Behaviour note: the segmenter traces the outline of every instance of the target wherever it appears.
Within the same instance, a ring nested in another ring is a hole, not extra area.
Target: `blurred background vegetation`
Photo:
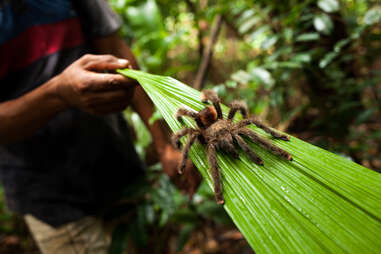
[[[199,89],[214,88],[226,104],[237,98],[247,101],[251,113],[259,116],[269,125],[377,171],[381,171],[381,4],[375,0],[325,0],[313,1],[287,0],[259,1],[239,0],[234,1],[198,0],[109,0],[110,4],[123,20],[121,35],[131,46],[143,70],[152,73],[171,76]],[[161,171],[160,165],[151,165],[147,178],[136,186],[126,190],[128,196],[134,195],[138,203],[134,223],[119,224],[113,234],[112,253],[118,253],[128,245],[125,239],[129,238],[139,253],[253,253],[222,208],[216,205],[211,190],[203,184],[192,200],[180,192]],[[1,248],[16,248],[34,250],[19,218],[8,213],[0,199],[0,226]],[[151,137],[136,114],[128,110],[125,114],[128,122],[135,131],[136,148],[144,160],[150,149]],[[160,114],[154,114],[152,121],[160,118]]]

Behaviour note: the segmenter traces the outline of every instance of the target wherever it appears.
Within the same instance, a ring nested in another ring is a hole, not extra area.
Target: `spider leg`
[[[178,172],[179,174],[183,174],[189,154],[189,152],[190,148],[196,139],[198,135],[198,133],[194,131],[189,133],[191,134],[190,135],[185,146],[184,147],[182,151],[182,158],[180,163],[178,167]],[[189,129],[192,130],[194,129]]]
[[[219,204],[224,204],[224,200],[222,192],[221,177],[220,172],[217,161],[216,152],[216,148],[214,144],[209,143],[207,147],[207,153],[208,159],[211,169],[211,175],[213,180],[214,186],[214,192],[216,196],[217,202]]]
[[[264,148],[270,151],[275,154],[280,156],[290,161],[292,160],[292,156],[287,152],[275,146],[266,140],[260,137],[255,133],[249,129],[245,128],[240,128],[242,129],[238,129],[237,133],[248,137],[254,142],[258,143]]]
[[[228,134],[229,136],[219,140],[218,143],[218,148],[221,149],[231,155],[235,158],[238,158],[239,156],[238,152],[235,147],[233,141],[233,140],[230,134]]]
[[[273,130],[268,127],[255,118],[251,117],[252,118],[244,119],[242,120],[237,123],[236,127],[239,129],[247,125],[252,124],[256,125],[257,127],[262,129],[267,133],[268,133],[274,137],[274,138],[281,139],[285,141],[289,141],[290,140],[288,136],[284,135]]]
[[[263,165],[263,162],[259,156],[254,152],[251,149],[243,139],[238,134],[234,134],[233,136],[235,140],[236,140],[238,144],[242,149],[249,157],[252,161],[260,165]]]
[[[175,116],[180,123],[183,123],[183,119],[182,118],[183,116],[187,116],[193,118],[196,122],[199,128],[203,128],[204,126],[200,120],[198,116],[198,113],[194,111],[184,108],[179,108],[175,115]]]
[[[204,103],[206,103],[210,100],[215,108],[217,113],[217,118],[219,119],[223,119],[222,112],[220,105],[220,100],[216,92],[212,90],[203,90],[202,93],[201,101]]]
[[[190,132],[195,130],[191,128],[185,128],[176,133],[172,135],[171,139],[173,146],[174,146],[178,149],[182,148],[181,147],[181,144],[180,139],[184,136],[188,134]]]
[[[229,120],[233,119],[237,111],[239,110],[244,118],[246,118],[248,114],[248,109],[246,103],[242,101],[238,101],[236,100],[232,102],[231,102],[229,106],[230,108],[229,115],[228,113],[228,118]]]

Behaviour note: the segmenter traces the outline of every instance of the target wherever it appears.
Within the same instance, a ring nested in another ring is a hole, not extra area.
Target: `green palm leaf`
[[[249,142],[250,146],[264,160],[264,166],[259,166],[251,162],[242,151],[239,159],[234,159],[225,154],[219,153],[218,160],[222,173],[225,202],[224,207],[256,253],[381,253],[381,175],[349,160],[314,146],[292,136],[289,142],[272,139],[273,143],[292,154],[294,160],[290,162],[279,158],[264,150],[255,144]],[[150,74],[133,70],[118,70],[123,75],[138,80],[174,132],[184,128],[173,115],[181,105],[198,111],[205,106],[200,101],[200,92],[193,89],[172,78]],[[191,150],[190,157],[208,183],[212,186],[204,146],[195,143]],[[271,139],[266,133],[252,125],[253,130],[262,136]],[[185,119],[185,125],[195,127],[195,123],[190,119]],[[227,115],[227,108],[223,107],[224,114]]]

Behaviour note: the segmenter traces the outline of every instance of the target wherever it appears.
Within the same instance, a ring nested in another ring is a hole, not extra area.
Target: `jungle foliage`
[[[347,159],[302,141],[292,136],[289,142],[271,139],[271,142],[293,155],[293,161],[285,160],[249,141],[250,148],[263,159],[264,165],[260,166],[249,159],[246,153],[241,150],[239,158],[235,159],[228,153],[217,152],[218,163],[221,170],[225,202],[224,208],[256,253],[359,253],[363,251],[370,253],[378,253],[381,249],[377,237],[381,232],[381,218],[379,214],[381,207],[381,175]],[[170,77],[154,75],[134,70],[126,69],[117,71],[130,78],[137,79],[157,107],[172,130],[177,132],[185,126],[175,118],[175,114],[179,107],[185,107],[198,111],[206,107],[200,100],[200,92]],[[211,175],[205,149],[201,144],[191,146],[190,157],[210,186],[213,186]],[[270,136],[258,127],[249,126],[252,130],[265,139]],[[189,127],[195,128],[196,124],[188,119],[185,123]],[[228,108],[223,106],[223,114],[227,118]]]
[[[172,1],[164,0],[112,0],[112,5],[123,19],[122,36],[130,43],[143,71],[172,76],[192,86],[198,69],[204,58],[203,53],[209,41],[213,23],[217,16],[222,16],[223,23],[214,48],[214,54],[208,69],[204,88],[214,88],[227,104],[235,98],[246,100],[252,114],[258,115],[270,125],[377,171],[381,170],[380,152],[381,128],[380,117],[381,47],[381,8],[377,1],[366,0],[272,1],[225,1],[197,0]],[[148,132],[143,135],[136,115],[127,112],[127,118],[139,130],[137,146],[143,157],[150,140]],[[209,200],[212,196],[210,189],[205,188],[206,192],[202,193],[199,198],[209,192]],[[190,233],[189,227],[180,225],[180,229]],[[192,201],[183,203],[182,207],[192,206]],[[156,113],[155,118],[160,117],[160,113]]]
[[[214,47],[214,52],[203,87],[215,89],[226,104],[238,98],[246,101],[252,114],[256,114],[271,126],[381,173],[381,6],[378,0],[256,0],[219,0],[108,0],[123,21],[121,35],[131,46],[138,59],[141,69],[150,73],[171,76],[192,86],[209,40],[214,21],[220,14],[223,22]],[[211,189],[204,182],[192,200],[182,194],[161,171],[160,165],[153,165],[146,178],[136,186],[126,189],[126,196],[139,202],[136,211],[136,219],[132,225],[120,224],[114,233],[114,240],[110,250],[112,254],[120,253],[126,246],[126,238],[131,237],[141,251],[151,248],[147,253],[172,253],[169,246],[174,242],[174,251],[183,251],[196,231],[202,231],[206,235],[204,228],[235,227],[223,209],[215,203]],[[141,157],[145,158],[152,139],[136,114],[126,110],[126,117],[136,134],[136,147]],[[0,229],[3,236],[19,231],[19,221],[6,211],[3,200],[0,200]],[[162,117],[158,110],[151,121]],[[122,209],[116,213],[125,214]],[[224,253],[222,248],[216,253]],[[230,246],[230,253],[234,252]]]
[[[214,55],[206,81],[206,87],[213,87],[227,104],[235,98],[241,98],[247,102],[252,113],[259,115],[275,127],[295,134],[326,149],[349,157],[359,163],[376,170],[381,170],[381,162],[377,156],[380,149],[380,101],[381,61],[380,57],[381,39],[381,8],[376,1],[367,0],[271,1],[228,1],[188,0],[184,1],[152,0],[114,0],[110,2],[125,21],[121,33],[132,46],[143,70],[154,73],[172,76],[192,85],[206,45],[213,21],[216,15],[223,15],[223,25],[214,49]]]

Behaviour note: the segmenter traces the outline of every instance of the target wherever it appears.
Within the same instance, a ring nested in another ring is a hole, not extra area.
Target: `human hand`
[[[122,111],[128,106],[133,96],[134,89],[137,84],[136,81],[130,80],[119,74],[109,73],[101,73],[104,71],[114,71],[119,68],[127,68],[131,66],[128,61],[124,59],[119,59],[111,55],[84,55],[65,69],[61,74],[56,77],[58,80],[56,87],[57,94],[64,102],[68,106],[75,107],[90,114],[101,115]]]
[[[165,146],[165,147],[160,156],[160,160],[164,171],[170,178],[175,185],[181,190],[188,193],[191,199],[192,198],[198,187],[202,179],[199,172],[192,162],[188,158],[184,173],[180,175],[177,170],[177,168],[182,158],[182,153],[169,144]]]

